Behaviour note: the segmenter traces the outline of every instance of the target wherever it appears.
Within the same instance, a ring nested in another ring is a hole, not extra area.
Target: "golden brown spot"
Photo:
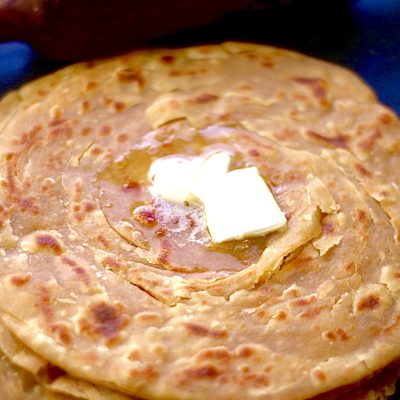
[[[267,314],[265,310],[258,310],[255,314],[256,318],[260,319],[260,320],[264,318]]]
[[[354,272],[355,270],[355,266],[354,262],[349,262],[351,263],[346,264],[343,268],[345,271],[350,272]]]
[[[17,275],[13,275],[11,278],[11,283],[16,286],[19,287],[26,285],[31,279],[32,278],[32,274],[30,273],[25,273],[27,274]]]
[[[213,348],[207,349],[202,350],[197,354],[196,359],[203,361],[206,360],[216,360],[220,361],[227,362],[232,358],[231,354],[227,348],[223,347],[217,347]]]
[[[164,225],[162,226],[158,229],[157,229],[155,233],[156,237],[160,238],[166,236],[168,232],[167,227]]]
[[[93,202],[88,200],[84,200],[82,203],[83,209],[86,213],[89,213],[95,210],[96,206]]]
[[[75,212],[77,213],[73,214],[73,217],[76,222],[82,222],[84,218],[84,214],[83,216],[81,212]]]
[[[199,336],[214,338],[219,339],[219,338],[223,338],[227,336],[227,334],[226,330],[210,328],[205,327],[197,324],[191,323],[187,323],[186,325],[185,323],[185,328],[192,334]]]
[[[72,341],[71,330],[65,323],[59,322],[61,323],[55,323],[50,326],[50,331],[55,334],[57,335],[58,340],[62,342],[65,345],[70,345]]]
[[[37,246],[43,250],[48,250],[52,252],[56,255],[60,255],[64,252],[58,240],[53,236],[49,234],[42,234],[37,236],[36,237],[36,242]]]
[[[350,337],[342,328],[337,328],[333,331],[334,330],[325,331],[323,334],[324,337],[330,341],[337,341],[338,339],[342,341],[347,341],[351,338]]]
[[[92,147],[91,151],[90,151],[93,156],[98,156],[103,153],[103,149],[101,147],[95,146],[93,147]]]
[[[128,141],[129,137],[128,134],[124,133],[117,135],[117,140],[119,143],[123,143],[127,141]]]
[[[136,82],[140,85],[138,86],[143,86],[144,84],[144,79],[140,73],[130,68],[127,68],[117,72],[117,79],[122,83]]]
[[[212,51],[212,47],[211,47],[207,45],[203,45],[198,47],[198,51],[203,54],[207,54],[206,55],[211,53]]]
[[[125,103],[124,103],[120,101],[116,101],[118,102],[114,102],[113,107],[116,112],[122,112],[125,108],[126,107]]]
[[[123,266],[122,265],[119,261],[112,257],[108,256],[105,258],[104,258],[102,262],[105,267],[110,267],[115,270],[115,269],[119,269]]]
[[[29,196],[25,196],[27,197],[23,197],[19,200],[19,204],[21,208],[21,211],[24,212],[28,211],[33,213],[34,214],[38,214],[39,210],[39,208],[35,205],[35,201],[33,197]]]
[[[248,358],[254,355],[255,353],[255,349],[252,347],[248,345],[242,345],[237,348],[236,353],[237,357],[242,358]]]
[[[113,102],[113,99],[108,97],[104,97],[103,100],[104,105],[108,106],[109,105]]]
[[[86,127],[84,128],[82,128],[81,133],[81,134],[83,137],[87,136],[91,133],[92,129],[93,128]]]
[[[262,66],[266,68],[273,68],[274,66],[274,62],[273,64],[272,60],[264,59],[262,63]]]
[[[175,61],[175,57],[172,55],[164,55],[160,58],[161,62],[162,62],[166,64],[170,64],[174,62]]]
[[[254,157],[258,157],[260,156],[260,152],[256,149],[250,149],[248,152],[249,156]]]
[[[141,189],[141,185],[139,182],[135,181],[130,181],[122,186],[122,190],[125,192],[137,191]]]
[[[28,136],[35,137],[37,133],[38,133],[43,129],[42,125],[36,125],[28,132]]]
[[[341,328],[337,328],[336,331],[339,337],[342,341],[346,341],[350,339],[350,336]]]
[[[288,296],[293,297],[297,297],[301,294],[300,293],[298,289],[293,288],[288,290],[286,291],[288,292],[286,292]]]
[[[245,54],[246,58],[251,59],[255,59],[257,58],[257,54],[253,53],[247,53]]]
[[[312,296],[305,297],[293,300],[292,302],[291,300],[291,305],[301,307],[307,306],[311,304],[316,301],[316,296],[312,295]]]
[[[16,155],[15,153],[6,153],[5,157],[6,161],[10,161],[13,160]]]
[[[347,141],[348,143],[348,136],[346,135],[341,134],[334,137],[327,137],[320,134],[316,132],[309,130],[308,132],[307,130],[307,135],[311,138],[324,143],[330,146],[337,148],[347,148],[348,146]]]
[[[163,321],[161,315],[155,312],[141,312],[137,314],[136,314],[134,318],[135,322],[138,322],[146,324],[150,324],[154,325],[155,324],[159,324]]]
[[[108,248],[110,246],[110,242],[104,235],[100,234],[99,233],[96,237],[97,240],[102,244],[104,248]]]
[[[371,171],[370,171],[365,167],[361,164],[356,162],[355,167],[360,174],[366,177],[371,177],[372,175]]]
[[[201,104],[210,102],[215,101],[219,98],[217,95],[206,93],[205,93],[194,97],[194,98],[189,100],[190,103],[197,103]]]
[[[358,311],[372,310],[380,306],[380,299],[377,295],[371,294],[366,297],[358,302],[357,307],[356,307]]]
[[[269,372],[274,368],[270,365],[268,364],[264,366],[263,369],[264,372]]]
[[[77,276],[79,277],[80,281],[84,282],[86,286],[89,286],[90,284],[90,280],[89,276],[86,271],[83,267],[77,266],[79,267],[77,267],[73,269]]]
[[[142,355],[141,350],[136,348],[129,353],[128,358],[129,360],[134,361],[139,361]]]
[[[379,129],[375,129],[369,136],[360,142],[358,143],[359,147],[363,149],[365,151],[371,151],[373,148],[378,139],[382,137],[382,134],[380,130]]]
[[[68,257],[67,256],[63,256],[61,259],[62,262],[67,265],[71,266],[75,266],[78,264],[75,261]]]
[[[336,335],[334,331],[330,330],[328,331],[323,332],[323,336],[330,341],[336,341]]]
[[[189,73],[194,71],[189,71],[185,72],[180,70],[170,70],[169,73],[170,76],[173,77],[178,77],[184,75],[191,75],[191,73]]]
[[[243,90],[252,90],[253,88],[252,86],[246,83],[241,83],[243,84],[238,85],[238,89]]]
[[[100,136],[105,137],[109,135],[112,131],[112,130],[111,126],[107,125],[103,125],[100,129],[99,134]]]
[[[58,107],[54,107],[50,110],[50,114],[55,118],[59,118],[61,115],[62,114],[61,111]]]
[[[300,318],[308,318],[308,319],[316,317],[319,314],[325,309],[328,308],[325,306],[320,306],[301,312],[299,315]]]
[[[52,300],[50,296],[50,292],[48,288],[47,288],[43,286],[38,289],[38,290],[36,294],[37,299],[35,303],[35,307],[43,314],[47,322],[51,321],[53,317]]]
[[[157,223],[157,216],[156,211],[153,207],[145,206],[139,206],[134,210],[133,215],[134,219],[144,226],[148,227],[152,227],[156,225]]]
[[[299,255],[299,256],[295,258],[292,262],[293,265],[299,268],[303,267],[307,267],[312,261],[314,259],[310,256],[304,255]],[[300,301],[301,303],[301,298]]]
[[[60,150],[53,153],[48,157],[47,164],[44,164],[49,168],[58,168],[62,166],[64,166],[65,160],[65,149],[60,149]]]
[[[256,387],[261,387],[268,386],[269,384],[269,379],[267,375],[265,374],[246,373],[238,377],[238,383],[242,385],[250,385]]]
[[[214,378],[220,375],[220,371],[216,368],[216,366],[210,363],[206,363],[198,366],[191,367],[184,370],[184,374],[187,378],[192,379],[209,379]]]
[[[75,274],[79,277],[80,281],[84,282],[86,286],[90,286],[90,278],[87,272],[84,268],[80,266],[73,260],[66,256],[63,256],[61,261],[65,264],[70,266]]]
[[[285,129],[274,133],[275,138],[276,138],[283,141],[291,140],[294,138],[295,134],[295,133],[293,130],[289,129]]]
[[[313,373],[316,378],[321,381],[325,381],[326,379],[326,374],[322,371],[318,369],[316,370],[314,370]]]
[[[93,90],[98,86],[98,82],[93,81],[89,81],[86,86],[86,90],[89,91]]]
[[[275,315],[274,314],[272,318],[277,320],[282,321],[287,319],[287,313],[283,310],[278,310],[278,311]]]
[[[67,123],[65,119],[57,118],[56,119],[52,119],[49,123],[49,127],[53,127]]]
[[[239,367],[240,372],[245,373],[251,372],[250,371],[250,370],[249,366],[245,365],[240,365],[240,369]]]
[[[84,100],[81,105],[82,112],[89,112],[91,109],[91,105],[89,101],[88,100]]]
[[[233,116],[229,113],[223,113],[218,116],[219,121],[223,122],[227,122],[231,121],[232,117]]]
[[[155,367],[155,366],[148,363],[146,363],[146,364],[131,368],[129,372],[131,377],[134,379],[138,377],[140,377],[144,378],[148,380],[156,377],[159,373]]]
[[[327,97],[326,90],[327,84],[325,80],[319,78],[315,78],[297,77],[298,78],[293,78],[293,81],[310,87],[315,97],[321,101],[323,103],[327,102]]]
[[[103,301],[90,305],[88,312],[87,318],[81,318],[79,322],[82,331],[90,336],[101,336],[105,338],[107,343],[110,344],[114,343],[120,336],[122,329],[127,326],[129,319],[127,315],[123,313],[124,307],[119,302],[114,306]]]
[[[367,216],[365,211],[360,209],[358,211],[357,209],[357,214],[358,220],[362,223],[366,222],[367,220]]]
[[[53,129],[49,132],[49,136],[54,138],[55,137],[61,136],[64,135],[68,137],[72,136],[72,132],[71,128],[66,125],[64,126],[60,126]]]
[[[380,115],[379,119],[383,124],[388,125],[395,121],[392,115],[388,113],[384,113]]]

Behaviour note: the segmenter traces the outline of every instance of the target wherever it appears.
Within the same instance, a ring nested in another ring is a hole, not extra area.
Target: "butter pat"
[[[210,187],[213,187],[215,183],[219,181],[220,178],[228,172],[231,160],[230,154],[223,152],[217,152],[211,154],[203,161],[193,182],[189,190],[189,196],[193,197],[198,200],[204,203],[210,192]]]
[[[200,160],[196,159],[191,160],[180,157],[172,157],[168,158],[161,158],[152,163],[148,176],[153,185],[154,189],[159,195],[172,202],[182,203],[188,200],[190,187],[198,174],[201,163]]]
[[[149,179],[153,184],[154,190],[160,195],[171,202],[182,203],[186,201],[198,200],[202,202],[209,191],[208,188],[217,180],[228,171],[231,157],[228,153],[219,151],[211,154],[204,158],[199,158],[189,159],[178,156],[161,158],[157,160],[152,164],[148,175]]]
[[[284,214],[280,209],[267,185],[259,174],[257,168],[251,167],[230,171],[222,176],[215,185],[210,185],[209,190],[204,196],[204,208],[207,226],[213,242],[219,243],[230,240],[236,240],[266,234],[282,227],[286,224],[286,219]]]
[[[153,185],[151,189],[169,201],[182,204],[188,201],[196,201],[203,204],[206,222],[212,241],[216,243],[247,238],[266,234],[282,227],[286,224],[286,219],[275,200],[273,195],[255,167],[239,169],[228,172],[231,161],[231,154],[219,151],[204,157],[197,157],[190,159],[178,156],[160,158],[152,164],[148,176]]]

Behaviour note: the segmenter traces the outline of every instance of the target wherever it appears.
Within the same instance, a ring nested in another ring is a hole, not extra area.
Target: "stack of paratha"
[[[249,44],[227,43],[217,46],[138,52],[107,60],[74,65],[10,93],[0,102],[1,162],[0,203],[1,222],[0,295],[1,324],[0,335],[0,370],[2,399],[184,399],[197,400],[270,399],[383,399],[392,392],[398,373],[397,361],[400,356],[400,173],[400,123],[395,114],[377,102],[371,90],[348,70],[291,52]],[[209,238],[200,208],[191,205],[172,204],[153,194],[147,172],[154,159],[175,154],[188,157],[199,156],[211,149],[223,149],[234,155],[234,168],[256,166],[288,219],[287,227],[262,237],[213,245]]]

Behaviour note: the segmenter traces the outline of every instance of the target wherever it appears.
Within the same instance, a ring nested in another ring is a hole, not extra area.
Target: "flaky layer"
[[[399,121],[393,113],[377,103],[373,94],[365,84],[345,69],[291,52],[263,46],[227,43],[187,49],[138,52],[108,60],[75,65],[28,85],[4,98],[0,106],[1,158],[0,306],[6,328],[35,354],[78,379],[148,399],[306,399],[364,379],[400,356],[399,303],[400,274],[399,257]],[[223,146],[234,154],[237,166],[256,166],[288,218],[288,226],[254,243],[238,243],[230,249],[210,249],[200,224],[192,223],[192,210],[174,211],[168,218],[160,199],[153,198],[145,173],[151,159],[170,154],[198,155],[214,146]],[[245,263],[239,256],[253,247],[261,251],[254,263]],[[132,209],[143,202],[152,218],[133,218]]]

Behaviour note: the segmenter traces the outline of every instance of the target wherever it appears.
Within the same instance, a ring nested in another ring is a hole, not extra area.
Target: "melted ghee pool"
[[[205,223],[201,207],[196,204],[185,205],[173,204],[151,193],[148,172],[153,161],[160,157],[177,154],[191,157],[217,149],[225,149],[233,154],[233,169],[242,167],[240,154],[237,147],[232,146],[225,138],[206,138],[199,134],[184,138],[178,138],[173,135],[151,136],[141,144],[113,162],[103,171],[97,177],[102,202],[106,205],[103,209],[112,228],[130,243],[143,250],[140,255],[153,265],[176,272],[237,271],[247,267],[258,260],[266,245],[266,236],[215,244],[211,242]]]

